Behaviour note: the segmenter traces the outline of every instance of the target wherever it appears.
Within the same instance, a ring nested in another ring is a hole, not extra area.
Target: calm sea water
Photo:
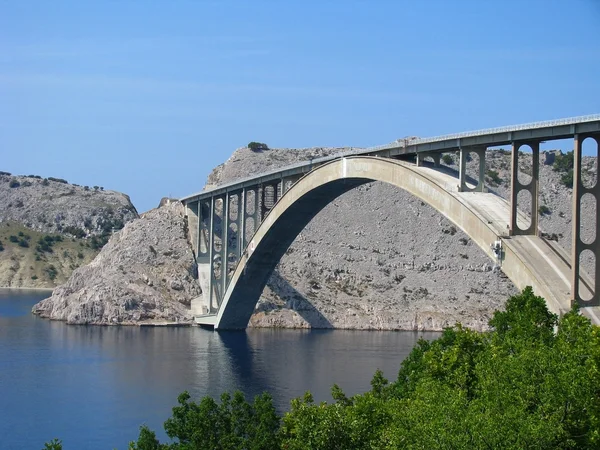
[[[217,397],[224,391],[242,390],[248,398],[267,390],[273,395],[276,406],[281,413],[287,410],[291,399],[310,389],[317,401],[331,401],[330,390],[333,383],[340,385],[348,395],[369,390],[371,377],[377,368],[382,369],[388,378],[395,378],[401,361],[420,337],[432,340],[438,333],[282,330],[248,330],[244,332],[214,332],[198,328],[160,328],[71,326],[38,318],[30,313],[32,305],[48,295],[44,292],[0,290],[0,449],[41,449],[44,443],[55,437],[62,439],[65,449],[126,449],[128,441],[137,439],[140,425],[146,424],[164,440],[163,422],[169,417],[179,393],[187,389],[195,400],[207,394]]]

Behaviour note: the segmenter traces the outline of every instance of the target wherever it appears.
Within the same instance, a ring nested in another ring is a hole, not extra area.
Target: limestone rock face
[[[183,206],[179,203],[172,203],[145,213],[141,218],[128,223],[119,233],[114,234],[98,255],[91,263],[76,270],[68,281],[54,290],[52,296],[35,305],[32,312],[43,317],[66,321],[72,324],[101,324],[105,325],[173,322],[178,323],[190,323],[193,319],[189,312],[190,300],[200,294],[193,255],[186,237],[186,229],[183,213]]]
[[[1,172],[0,177],[0,222],[10,221],[20,223],[33,230],[46,233],[60,233],[69,227],[76,228],[91,236],[100,234],[118,222],[122,224],[137,217],[137,212],[127,195],[114,191],[104,190],[97,187],[80,186],[32,176],[12,176]]]
[[[255,327],[280,327],[370,329],[439,330],[458,322],[475,329],[484,330],[494,311],[502,308],[507,298],[518,290],[470,238],[435,210],[409,194],[395,187],[376,182],[364,185],[339,197],[316,216],[299,235],[281,260],[263,293],[249,324]],[[237,150],[225,164],[217,167],[209,177],[207,185],[215,186],[257,173],[305,160],[350,149],[311,149],[301,150],[275,149],[256,152],[243,148]],[[554,235],[565,248],[570,248],[570,216],[572,191],[560,183],[560,173],[554,172],[542,156],[540,167],[541,188],[540,205],[547,205],[547,211],[540,219],[541,228]],[[510,191],[510,153],[490,150],[486,159],[486,186],[506,199]],[[520,160],[520,178],[523,182],[531,162],[531,155],[524,154]],[[469,162],[468,173],[474,175],[479,162],[475,159]],[[586,170],[595,171],[595,159],[586,160]],[[526,199],[518,206],[525,211],[530,206]],[[454,155],[454,162],[448,164],[450,168],[457,168],[458,158]]]

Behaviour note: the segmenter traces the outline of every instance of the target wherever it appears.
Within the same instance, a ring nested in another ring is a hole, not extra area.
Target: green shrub
[[[13,243],[17,243],[19,242],[19,238],[18,237],[14,235],[10,235],[9,237],[9,241]]]
[[[44,186],[48,186],[49,184],[49,183],[48,179],[44,178],[46,179],[43,179],[42,184]]]
[[[57,182],[65,184],[68,184],[68,182],[67,180],[53,177],[48,177],[48,180]]]
[[[0,242],[0,252],[3,251],[4,251],[4,247],[1,241]]]
[[[497,185],[501,184],[503,180],[499,177],[499,173],[497,171],[493,170],[488,170],[486,173],[487,176],[491,182],[496,184]]]
[[[32,275],[34,276],[31,276],[32,281],[33,280],[37,280],[38,279],[37,275]]]
[[[2,175],[11,176],[12,174],[8,172],[2,171],[0,171],[0,175]]]
[[[568,188],[573,188],[573,169],[571,169],[562,175],[560,180],[563,185]]]
[[[54,265],[50,264],[49,266],[44,269],[49,279],[53,281],[56,277],[58,273],[58,272]]]
[[[13,178],[10,182],[9,185],[10,188],[18,188],[20,185],[19,181]]]
[[[539,214],[542,215],[549,215],[551,212],[550,208],[546,205],[541,205],[538,209]]]
[[[82,229],[77,227],[72,226],[68,226],[63,228],[63,232],[74,236],[77,238],[82,238],[86,236],[86,232]]]
[[[442,158],[442,162],[447,165],[453,165],[454,163],[454,159],[452,155],[448,154],[443,154]]]
[[[28,248],[29,247],[29,243],[27,239],[23,238],[21,238],[18,243],[19,246],[24,248]]]
[[[560,172],[567,172],[571,171],[574,167],[574,155],[573,150],[565,154],[561,153],[555,156],[555,160],[553,164],[553,171]]]
[[[256,152],[264,150],[268,150],[268,146],[264,143],[254,142],[255,141],[248,143],[248,148],[253,151]]]

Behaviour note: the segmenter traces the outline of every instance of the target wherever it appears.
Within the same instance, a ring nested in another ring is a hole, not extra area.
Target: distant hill
[[[106,190],[98,186],[91,187],[75,185],[59,178],[44,178],[37,176],[16,176],[6,172],[0,172],[0,287],[40,287],[51,288],[67,280],[74,269],[91,261],[105,244],[113,232],[122,228],[126,222],[138,217],[137,211],[126,194]]]

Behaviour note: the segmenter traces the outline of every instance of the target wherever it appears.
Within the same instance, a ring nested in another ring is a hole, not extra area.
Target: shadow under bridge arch
[[[349,157],[327,163],[308,173],[288,190],[272,209],[260,225],[239,262],[225,293],[215,324],[215,329],[242,329],[246,327],[262,292],[277,263],[300,232],[322,209],[342,194],[363,184],[374,181],[386,182],[405,190],[432,206],[459,227],[492,258],[489,244],[499,236],[478,213],[471,209],[454,193],[413,165],[392,159],[372,157]]]

